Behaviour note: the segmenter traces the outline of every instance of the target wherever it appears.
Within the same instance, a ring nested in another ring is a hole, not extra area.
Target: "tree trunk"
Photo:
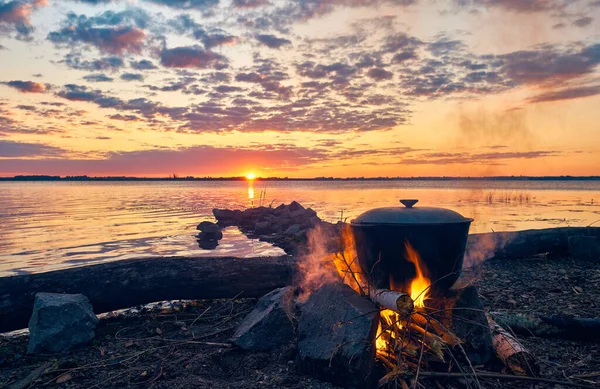
[[[549,338],[553,338],[577,340],[600,340],[600,318],[582,318],[566,315],[555,315],[537,316],[515,313],[494,312],[490,314],[500,325],[506,328],[510,328],[514,333],[524,336],[535,336]]]
[[[96,313],[100,313],[163,300],[231,298],[237,296],[244,298],[259,297],[279,287],[290,285],[297,268],[294,260],[288,256],[276,257],[242,258],[221,257],[213,258],[190,258],[178,257],[131,259],[43,273],[0,278],[0,333],[27,327],[32,311],[35,294],[39,292],[82,294],[88,297]]]
[[[487,315],[489,325],[492,336],[494,348],[497,356],[513,373],[519,375],[536,376],[540,373],[540,368],[535,358],[512,334],[508,333],[505,329],[498,325],[490,315]]]

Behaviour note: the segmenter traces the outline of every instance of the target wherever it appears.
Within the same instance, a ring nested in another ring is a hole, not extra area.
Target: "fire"
[[[380,321],[378,327],[376,339],[376,349],[380,352],[385,353],[389,348],[389,344],[388,339],[386,339],[383,333],[382,320],[386,325],[386,327],[391,327],[386,329],[386,335],[388,335],[390,339],[394,339],[396,335],[395,331],[388,330],[393,327],[394,323],[397,323],[398,327],[402,328],[401,324],[397,322],[397,317],[396,313],[390,310],[380,310]]]
[[[405,243],[406,252],[405,259],[414,264],[416,268],[416,277],[411,282],[409,293],[414,301],[416,307],[422,308],[425,306],[424,302],[427,296],[431,283],[429,278],[425,277],[424,272],[421,266],[421,260],[417,252],[407,240]]]
[[[364,279],[363,274],[357,259],[354,236],[349,226],[350,225],[343,225],[341,232],[341,240],[343,252],[331,254],[328,259],[332,263],[333,263],[339,275],[345,283],[361,294],[368,289]]]

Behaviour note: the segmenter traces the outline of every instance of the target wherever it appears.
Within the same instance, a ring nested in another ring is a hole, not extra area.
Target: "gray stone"
[[[201,232],[210,233],[215,233],[220,232],[220,229],[218,225],[212,222],[208,221],[203,221],[197,226],[197,230],[200,230]]]
[[[197,236],[198,239],[204,241],[215,241],[220,240],[224,237],[221,231],[217,231],[215,232],[200,232]]]
[[[600,260],[600,239],[596,237],[592,236],[570,236],[568,240],[569,253],[572,257],[580,259],[596,260]]]
[[[298,224],[294,224],[287,228],[284,233],[287,235],[292,235],[300,231],[301,226]]]
[[[50,354],[68,351],[85,345],[95,337],[94,333],[98,320],[88,299],[83,295],[77,294],[36,293],[32,316],[29,323],[30,336],[28,348],[28,353],[33,354],[46,353]]]
[[[294,212],[300,210],[305,210],[305,208],[299,203],[295,201],[293,201],[287,208],[291,211],[289,212]]]
[[[379,317],[379,309],[348,286],[341,283],[334,283],[325,285],[312,293],[301,309],[298,331],[298,354],[302,370],[318,378],[343,387],[358,387],[363,388],[371,386],[373,377],[372,371],[375,359],[375,339]]]
[[[254,232],[258,234],[262,234],[269,233],[270,231],[270,223],[267,221],[263,221],[265,222],[259,222],[255,223],[254,230]]]
[[[231,339],[233,343],[247,351],[268,351],[289,344],[294,338],[295,334],[293,321],[294,315],[294,293],[293,288],[288,286],[283,288],[277,289],[262,297],[258,302],[255,308],[242,322]]]

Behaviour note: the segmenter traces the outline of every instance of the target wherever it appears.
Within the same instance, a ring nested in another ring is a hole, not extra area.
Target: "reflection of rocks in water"
[[[218,241],[222,239],[223,235],[218,225],[214,223],[207,221],[202,221],[196,228],[201,231],[197,235],[199,247],[206,250],[213,250],[219,245]]]

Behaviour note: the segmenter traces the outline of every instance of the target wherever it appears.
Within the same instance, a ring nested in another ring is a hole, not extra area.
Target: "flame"
[[[396,312],[389,310],[380,310],[380,319],[377,332],[376,341],[376,349],[380,352],[386,352],[389,348],[389,342],[384,338],[383,333],[382,320],[386,325],[386,327],[392,327],[393,323],[397,321]],[[394,339],[396,337],[396,333],[389,328],[386,328],[386,331],[389,335],[390,339]],[[403,327],[398,323],[399,328]]]
[[[362,294],[366,290],[367,290],[362,271],[359,265],[357,258],[354,236],[349,225],[343,225],[341,229],[341,240],[343,251],[329,255],[328,260],[333,263],[339,275],[345,283],[351,287],[357,292]]]
[[[416,268],[416,277],[411,281],[409,293],[414,301],[416,307],[422,308],[425,306],[424,302],[427,297],[428,289],[431,284],[430,280],[424,274],[424,267],[422,268],[421,260],[419,255],[417,252],[407,240],[405,243],[406,252],[405,259],[414,264]]]

